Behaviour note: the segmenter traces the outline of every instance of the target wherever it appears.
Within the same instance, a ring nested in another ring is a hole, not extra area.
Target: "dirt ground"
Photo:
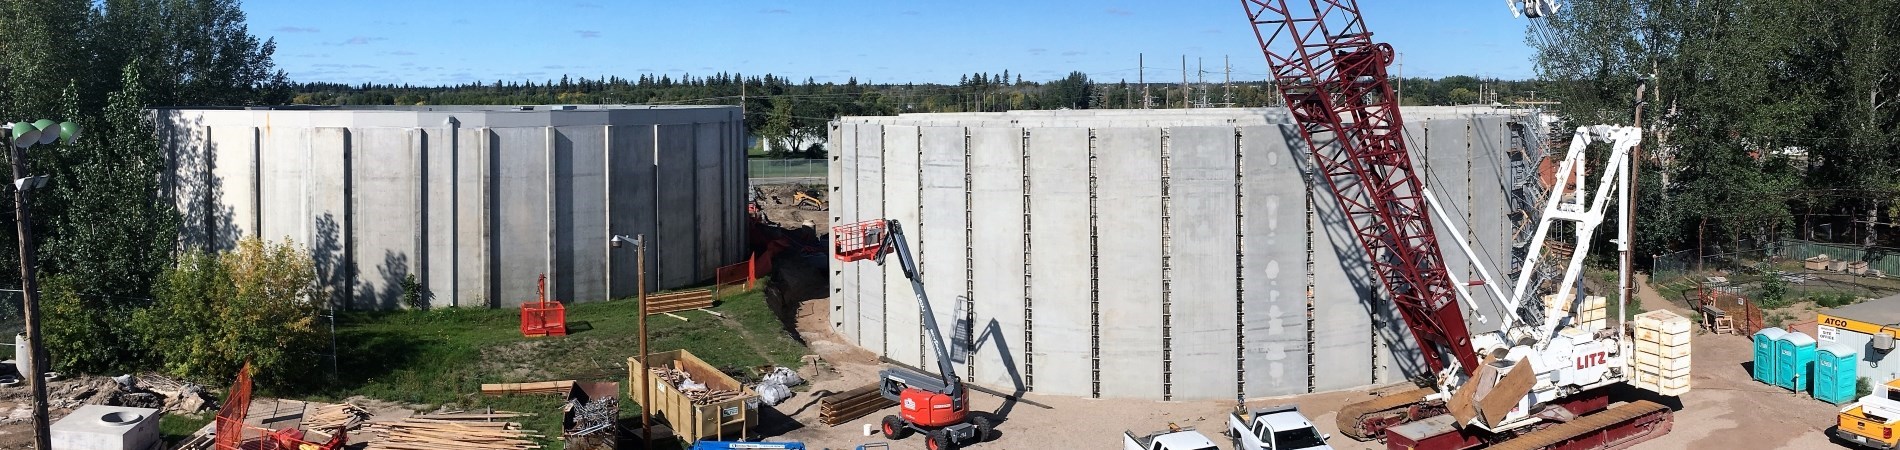
[[[1694,337],[1693,391],[1680,398],[1671,433],[1634,447],[1638,449],[1806,449],[1846,448],[1826,437],[1837,407],[1753,381],[1747,364],[1752,356],[1752,343],[1746,336],[1702,334]],[[1223,450],[1235,448],[1218,433],[1225,429],[1224,417],[1235,405],[1225,401],[1181,402],[1133,402],[1030,394],[1006,409],[1002,398],[972,392],[973,409],[1003,416],[996,440],[971,447],[976,449],[1119,448],[1123,430],[1145,432],[1164,429],[1170,422],[1204,431]],[[773,441],[798,440],[813,448],[850,449],[862,444],[887,441],[882,435],[864,436],[864,428],[895,408],[834,428],[817,424],[818,395],[861,386],[875,379],[874,355],[846,343],[828,331],[821,300],[801,304],[797,326],[814,351],[836,368],[837,376],[819,382],[777,408],[804,424],[771,431]],[[1406,386],[1387,386],[1381,388],[1248,400],[1248,408],[1296,402],[1324,433],[1332,434],[1331,446],[1338,449],[1384,449],[1382,442],[1357,442],[1341,436],[1333,423],[1343,405]],[[1687,308],[1666,301],[1652,289],[1640,293],[1647,309],[1668,309],[1687,314]],[[915,436],[890,444],[892,449],[922,449],[924,441]]]

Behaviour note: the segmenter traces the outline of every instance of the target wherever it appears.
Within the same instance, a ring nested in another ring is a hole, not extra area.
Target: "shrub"
[[[70,373],[114,373],[136,369],[144,356],[138,349],[137,335],[125,327],[112,325],[124,323],[131,314],[131,308],[94,296],[83,296],[76,280],[68,276],[53,276],[42,280],[40,287],[43,316],[41,332],[50,370],[64,371]],[[5,336],[10,343],[12,336]]]
[[[1860,398],[1871,394],[1871,387],[1869,378],[1863,377],[1856,378],[1856,391],[1855,398]]]
[[[227,382],[247,360],[253,364],[255,380],[262,386],[282,386],[308,379],[319,372],[309,368],[325,341],[324,331],[315,326],[319,310],[314,265],[308,255],[288,245],[267,243],[253,238],[240,241],[236,250],[217,255],[194,251],[181,256],[175,266],[165,272],[154,288],[155,305],[136,314],[135,325],[167,374],[207,382]]]
[[[1787,297],[1786,299],[1787,289],[1786,283],[1779,275],[1771,274],[1763,280],[1758,297],[1758,302],[1761,307],[1767,309],[1777,308],[1786,305]]]

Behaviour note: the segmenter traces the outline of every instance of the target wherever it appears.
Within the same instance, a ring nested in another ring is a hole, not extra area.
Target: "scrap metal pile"
[[[653,376],[665,381],[676,388],[684,395],[690,399],[694,405],[706,405],[737,398],[744,394],[740,390],[720,389],[710,389],[703,383],[695,382],[687,372],[675,369],[660,367],[650,369]]]
[[[611,428],[617,423],[619,411],[618,406],[618,399],[614,397],[608,397],[589,401],[577,398],[569,400],[563,410],[572,414],[572,422],[570,434],[581,435],[591,434]]]

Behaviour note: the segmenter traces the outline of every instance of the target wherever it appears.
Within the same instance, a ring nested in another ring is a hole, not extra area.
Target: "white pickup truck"
[[[1131,432],[1124,431],[1124,450],[1218,450],[1212,441],[1204,435],[1190,428],[1183,428],[1170,424],[1168,431],[1161,431],[1138,437]]]
[[[1306,417],[1301,414],[1295,405],[1280,405],[1253,411],[1251,420],[1246,420],[1238,414],[1230,414],[1228,432],[1239,440],[1240,446],[1237,450],[1333,450],[1326,442],[1331,436],[1320,434]]]

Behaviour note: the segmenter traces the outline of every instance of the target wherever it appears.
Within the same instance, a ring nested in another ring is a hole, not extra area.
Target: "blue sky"
[[[1266,67],[1238,1],[1044,1],[1040,0],[939,2],[858,0],[791,1],[433,0],[334,1],[250,0],[244,6],[252,33],[277,40],[276,63],[298,81],[405,83],[420,85],[614,75],[635,79],[640,74],[772,73],[797,80],[842,81],[854,76],[862,81],[955,83],[962,73],[1009,71],[1030,80],[1049,80],[1079,69],[1097,81],[1136,80],[1138,54],[1145,53],[1149,80],[1181,80],[1181,55],[1188,56],[1190,78],[1201,60],[1211,82],[1219,80],[1223,55],[1231,57],[1236,80],[1263,79]],[[1406,76],[1480,75],[1512,79],[1532,76],[1523,19],[1515,19],[1499,0],[1362,0],[1361,6],[1376,38],[1403,52]]]

